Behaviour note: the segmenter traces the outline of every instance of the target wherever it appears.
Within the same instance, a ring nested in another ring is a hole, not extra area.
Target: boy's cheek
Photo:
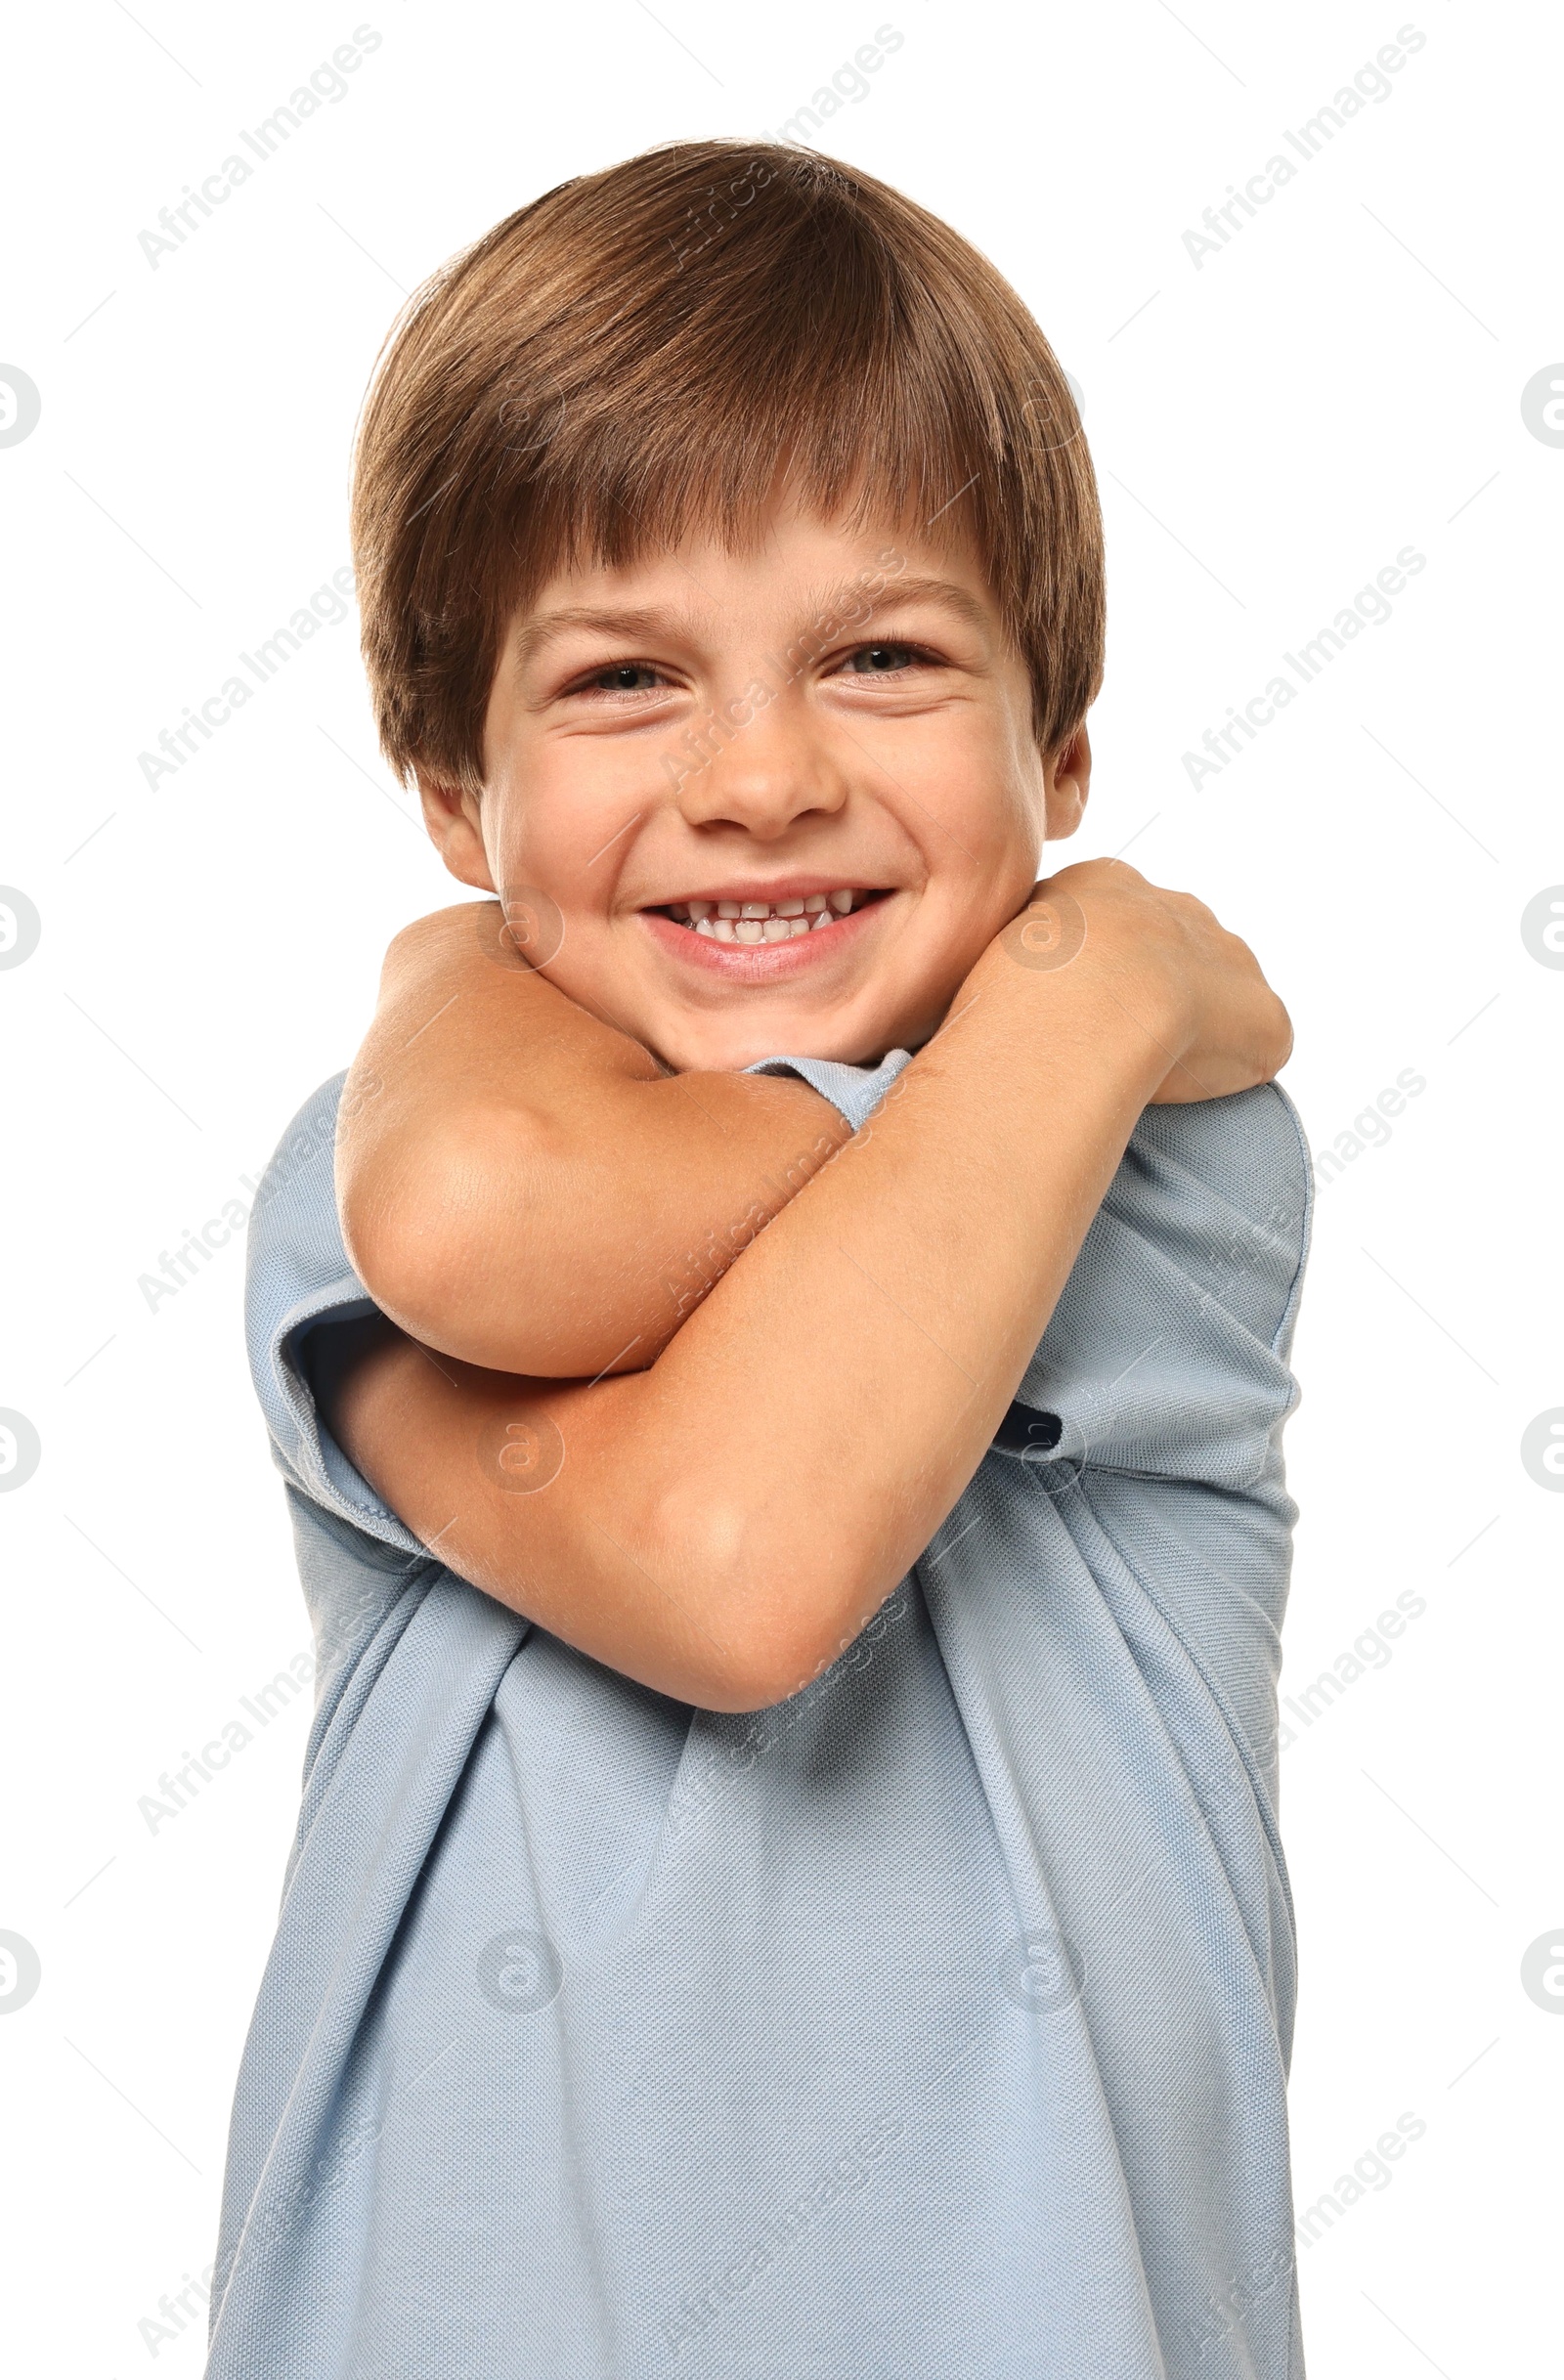
[[[1025,879],[1017,891],[1017,902],[1034,879],[1047,818],[1043,772],[1032,746],[1020,747],[997,723],[983,722],[977,730],[969,713],[954,709],[948,713],[883,722],[873,749],[887,775],[876,793],[915,844],[927,852],[934,871],[970,863],[986,879],[1016,856]]]

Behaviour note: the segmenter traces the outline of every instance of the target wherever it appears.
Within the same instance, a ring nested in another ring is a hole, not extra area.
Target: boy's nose
[[[779,838],[799,818],[812,812],[834,815],[845,806],[849,788],[844,768],[804,721],[779,721],[760,713],[743,725],[728,728],[717,719],[688,740],[677,763],[676,801],[684,820],[693,827],[728,822],[764,841]]]

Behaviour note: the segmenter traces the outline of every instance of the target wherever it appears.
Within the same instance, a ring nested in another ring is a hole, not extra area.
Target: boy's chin
[[[709,1019],[693,1027],[683,1021],[663,1020],[646,1045],[673,1072],[739,1072],[760,1061],[781,1056],[813,1059],[868,1066],[877,1065],[891,1048],[898,1046],[895,1035],[882,1031],[872,1036],[873,1045],[840,1025],[834,1030],[829,1017],[790,1022],[779,1015],[772,1030],[713,1030]]]

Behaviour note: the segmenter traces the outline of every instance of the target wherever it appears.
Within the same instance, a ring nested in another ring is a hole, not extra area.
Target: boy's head
[[[874,179],[788,148],[707,142],[670,147],[557,190],[500,225],[420,290],[391,338],[367,404],[356,463],[354,543],[365,646],[383,747],[400,778],[416,773],[431,830],[453,873],[514,903],[523,940],[560,987],[680,1067],[735,1067],[775,1050],[859,1060],[928,1037],[970,965],[1026,896],[1044,836],[1073,830],[1090,770],[1082,722],[1102,673],[1103,572],[1096,489],[1068,385],[1034,322],[994,269],[945,226]]]

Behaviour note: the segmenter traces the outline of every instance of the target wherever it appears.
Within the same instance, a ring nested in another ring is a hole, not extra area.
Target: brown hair
[[[391,329],[366,402],[356,449],[351,529],[366,660],[383,751],[403,783],[415,764],[441,783],[480,790],[483,717],[508,620],[556,568],[594,558],[612,567],[694,528],[737,541],[761,513],[783,465],[822,515],[944,524],[972,535],[1014,642],[1032,673],[1036,740],[1052,753],[1082,718],[1101,682],[1104,608],[1101,526],[1095,481],[1068,385],[1039,327],[997,270],[945,225],[875,178],[805,151],[723,140],[674,143],[558,188],[505,219],[424,282]]]

